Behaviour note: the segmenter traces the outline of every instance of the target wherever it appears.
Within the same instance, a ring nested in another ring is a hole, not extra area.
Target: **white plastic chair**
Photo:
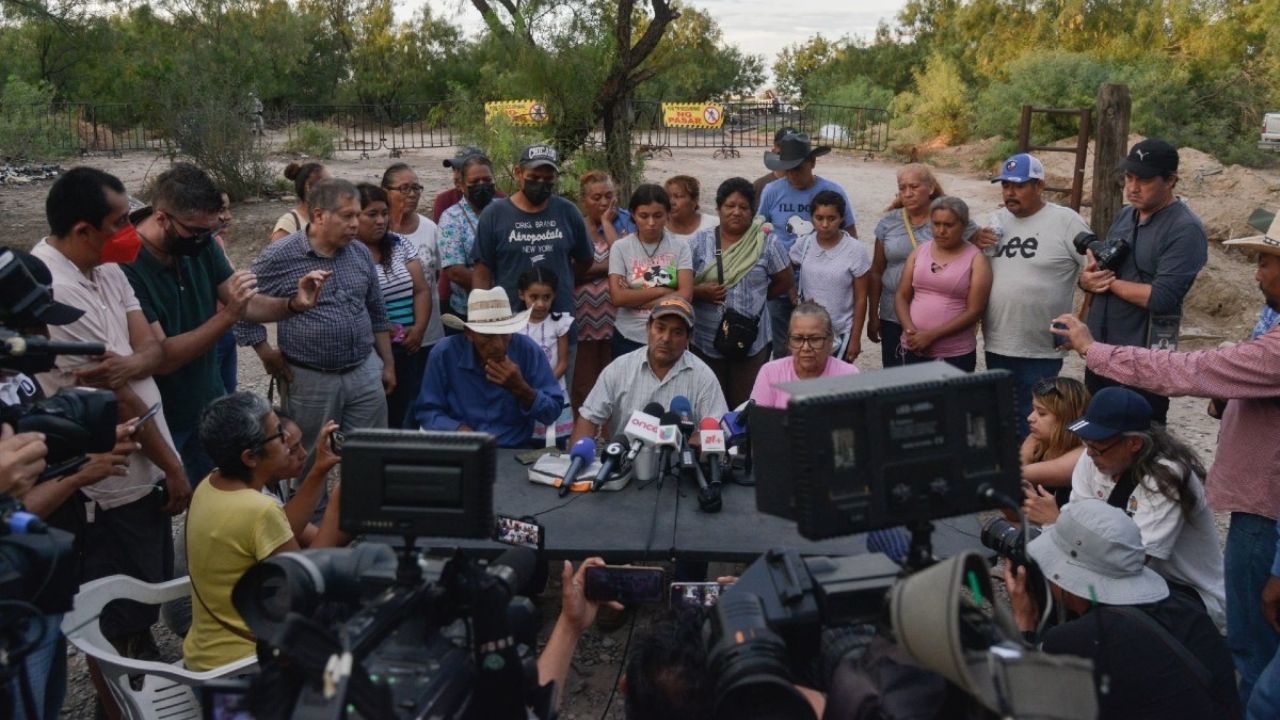
[[[180,661],[174,664],[138,660],[121,656],[102,633],[98,621],[104,607],[111,601],[125,599],[155,605],[191,595],[190,578],[186,576],[159,584],[146,583],[124,575],[114,575],[84,584],[75,597],[73,610],[64,617],[62,629],[69,642],[97,662],[108,687],[125,717],[134,720],[201,720],[201,708],[194,688],[210,680],[257,671],[257,659],[253,656],[204,672],[196,672],[183,668]],[[129,681],[129,675],[144,675],[141,690],[134,690]]]

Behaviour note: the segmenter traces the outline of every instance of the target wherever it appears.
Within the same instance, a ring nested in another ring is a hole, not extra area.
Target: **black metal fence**
[[[790,126],[810,135],[815,143],[848,150],[885,151],[889,141],[889,112],[883,109],[777,102],[722,102],[724,118],[721,127],[714,129],[674,128],[664,126],[661,102],[637,100],[633,105],[633,142],[641,153],[652,155],[676,148],[715,148],[718,153],[733,154],[740,148],[770,147],[776,130]],[[336,150],[366,153],[384,150],[397,154],[399,150],[455,147],[461,140],[453,128],[460,112],[481,112],[480,108],[465,108],[439,101],[376,105],[294,105],[267,118],[265,143],[282,150],[304,139],[305,132],[328,132]],[[122,103],[58,103],[29,106],[0,105],[0,154],[32,153],[50,156],[166,149],[174,143],[160,130],[150,126],[133,105]],[[246,126],[254,127],[255,119],[245,115]]]

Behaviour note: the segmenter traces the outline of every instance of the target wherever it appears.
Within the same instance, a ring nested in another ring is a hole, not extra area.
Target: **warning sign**
[[[526,126],[544,125],[549,119],[545,104],[535,100],[517,100],[515,101],[494,101],[485,103],[486,123],[492,123],[494,117],[500,115],[506,116],[511,125]]]
[[[721,105],[714,103],[662,103],[664,126],[671,128],[717,129],[722,126],[724,113]]]

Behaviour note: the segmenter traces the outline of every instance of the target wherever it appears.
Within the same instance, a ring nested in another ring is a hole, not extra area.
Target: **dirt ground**
[[[1210,347],[1244,338],[1262,306],[1251,264],[1238,253],[1225,253],[1218,244],[1222,239],[1256,233],[1246,228],[1245,220],[1256,207],[1280,207],[1280,176],[1237,167],[1223,168],[1207,156],[1192,150],[1183,152],[1183,180],[1177,189],[1204,220],[1212,236],[1210,262],[1192,290],[1183,327],[1184,347]],[[627,625],[613,632],[590,631],[575,659],[561,716],[571,719],[601,716],[618,671],[628,633]],[[851,199],[864,243],[896,191],[895,173],[902,164],[875,156],[835,154],[819,159],[818,173],[843,185]],[[989,168],[979,166],[989,142],[938,152],[929,159],[939,165],[938,176],[948,193],[967,200],[979,224],[1000,205],[999,187],[987,182]],[[759,150],[746,150],[740,158],[715,159],[709,149],[675,151],[673,157],[648,161],[646,179],[658,182],[674,174],[689,174],[701,179],[707,207],[719,181],[736,175],[754,179],[764,172]],[[47,232],[43,207],[48,181],[12,187],[0,186],[0,235],[6,243],[28,248]],[[248,266],[265,244],[276,218],[292,206],[292,197],[236,203],[228,248],[234,265]],[[1204,413],[1203,400],[1184,398],[1173,401],[1169,425],[1212,463],[1218,424]],[[121,158],[87,157],[82,162],[116,174],[134,192],[167,167],[167,159],[132,153]],[[401,160],[412,164],[425,188],[422,211],[427,213],[431,199],[449,185],[449,174],[440,161],[452,155],[451,149],[408,152]],[[82,657],[72,649],[68,698],[62,717],[93,718],[92,695]],[[340,157],[327,163],[335,176],[355,181],[378,181],[385,167],[395,161],[382,153],[370,158]],[[241,388],[265,393],[264,373],[252,351],[241,349],[239,366]],[[543,639],[549,633],[559,606],[559,583],[554,579],[543,598]],[[879,349],[865,341],[866,351],[857,363],[864,371],[879,367]],[[1068,160],[1055,156],[1046,161],[1051,176],[1069,172]],[[161,647],[175,659],[180,656],[180,640],[165,633]],[[637,632],[658,617],[657,610],[641,609]],[[1082,377],[1082,364],[1072,355],[1063,374]],[[621,699],[616,697],[608,718],[622,718]],[[288,159],[278,158],[274,165],[281,170]]]

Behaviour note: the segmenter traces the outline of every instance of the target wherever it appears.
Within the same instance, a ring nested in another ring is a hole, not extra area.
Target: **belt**
[[[363,365],[365,361],[361,361],[351,365],[333,369],[321,367],[292,359],[286,355],[285,358],[286,362],[297,367],[324,374],[337,375],[345,375],[357,369]]]

